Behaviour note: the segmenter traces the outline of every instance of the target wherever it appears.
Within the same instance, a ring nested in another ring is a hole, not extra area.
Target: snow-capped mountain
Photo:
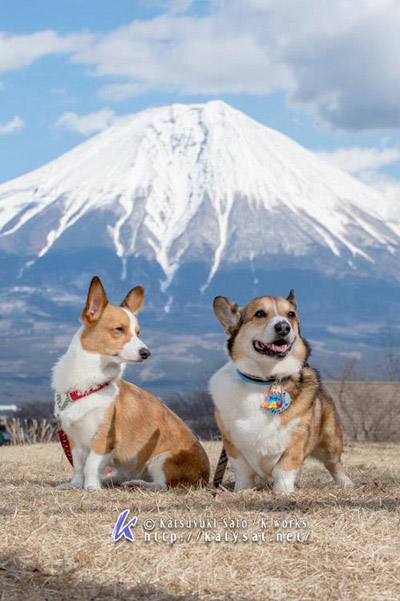
[[[397,208],[369,187],[327,163],[282,134],[260,124],[220,101],[203,104],[181,105],[152,109],[119,119],[117,123],[46,166],[0,186],[0,331],[6,343],[0,346],[0,377],[8,400],[49,398],[48,376],[52,364],[71,338],[91,276],[101,275],[113,303],[122,299],[131,285],[144,284],[148,295],[140,321],[153,353],[151,362],[133,374],[154,392],[202,387],[221,360],[222,334],[211,309],[212,296],[223,294],[242,304],[257,294],[286,294],[291,287],[296,288],[304,331],[314,344],[314,360],[333,377],[334,351],[342,362],[370,351],[376,363],[376,349],[387,322],[392,334],[400,308],[399,258],[400,230]]]
[[[122,279],[130,275],[136,260],[143,259],[158,265],[157,278],[162,291],[167,291],[179,271],[192,263],[203,265],[195,286],[204,291],[219,270],[240,265],[257,273],[260,269],[297,266],[343,274],[352,271],[366,273],[384,267],[387,274],[397,275],[395,256],[399,250],[400,226],[387,220],[392,211],[377,192],[322,160],[287,137],[257,122],[219,100],[204,104],[180,105],[151,109],[120,119],[116,124],[42,168],[0,186],[0,247],[4,252],[20,256],[19,273],[21,280],[50,253],[75,253],[80,249],[106,249],[119,258],[119,265],[113,262],[113,276]]]

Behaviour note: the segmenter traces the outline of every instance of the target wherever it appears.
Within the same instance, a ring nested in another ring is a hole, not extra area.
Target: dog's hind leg
[[[126,471],[119,469],[115,469],[113,473],[109,475],[104,476],[101,481],[103,486],[110,486],[137,487],[150,489],[157,490],[162,490],[166,488],[165,483],[159,482],[155,482],[143,479],[137,478],[132,478],[132,474],[129,475]]]
[[[164,463],[172,456],[168,451],[151,458],[146,464],[145,468],[140,475],[142,475],[142,479],[132,479],[123,483],[124,486],[131,487],[138,487],[156,490],[163,490],[167,488],[167,484],[164,469]]]
[[[321,461],[329,472],[337,485],[345,487],[354,487],[352,480],[348,477],[341,461],[341,451],[332,447],[332,444],[327,446],[319,446],[312,452],[312,456]]]
[[[164,490],[167,488],[166,484],[159,483],[155,482],[151,482],[144,480],[137,479],[133,479],[133,480],[124,481],[122,485],[125,487],[131,487],[149,489],[156,491]]]
[[[121,485],[128,480],[132,478],[132,476],[127,475],[127,473],[123,470],[118,467],[112,466],[106,466],[105,469],[101,475],[101,481],[102,485],[107,486],[117,486]],[[110,473],[107,473],[108,468],[110,471]]]
[[[329,472],[337,485],[345,487],[353,487],[354,485],[352,481],[347,475],[341,461],[341,457],[343,449],[341,423],[338,415],[333,405],[329,404],[324,407],[324,412],[322,418],[322,426],[321,439],[319,444],[313,451],[311,455],[321,461]]]

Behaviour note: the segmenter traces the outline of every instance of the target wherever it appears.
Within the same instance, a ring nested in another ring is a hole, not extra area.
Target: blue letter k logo
[[[137,519],[136,515],[128,524],[124,525],[129,513],[129,509],[127,509],[120,513],[112,533],[112,537],[115,542],[119,541],[123,537],[133,543],[135,539],[131,531],[131,528],[136,527]]]

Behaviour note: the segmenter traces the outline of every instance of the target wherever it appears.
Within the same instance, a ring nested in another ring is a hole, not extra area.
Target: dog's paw
[[[295,489],[287,490],[277,489],[273,489],[272,492],[275,497],[281,497],[294,494],[295,493]]]
[[[291,494],[295,492],[295,488],[293,483],[287,483],[280,481],[274,483],[272,490],[275,495],[280,495]]]
[[[143,480],[135,479],[131,479],[133,480],[124,481],[122,484],[123,487],[136,487],[141,486],[145,483],[144,482]]]
[[[56,488],[57,490],[72,489],[76,489],[83,488],[83,484],[84,483],[71,480],[67,482],[59,484]]]
[[[158,491],[167,489],[165,485],[159,483],[146,481],[138,479],[134,479],[127,481],[123,482],[123,487],[131,487],[135,488],[137,487],[154,490]]]
[[[92,483],[84,486],[85,491],[90,492],[94,492],[98,491],[102,489],[102,487],[100,483]]]
[[[343,476],[338,479],[337,478],[336,483],[339,487],[347,489],[351,489],[355,488],[355,483],[347,476]]]

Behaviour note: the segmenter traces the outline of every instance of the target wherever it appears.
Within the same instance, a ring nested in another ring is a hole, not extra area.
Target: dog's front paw
[[[234,488],[234,492],[237,492],[247,490],[254,490],[256,486],[254,482],[248,483],[237,483],[236,481]]]
[[[283,480],[279,480],[274,482],[273,487],[273,493],[278,494],[290,494],[294,492],[295,492],[294,482],[291,482]]]
[[[289,494],[295,492],[295,481],[297,470],[286,470],[278,468],[274,468],[273,473],[274,482],[273,485],[273,493],[280,493]]]
[[[294,493],[295,491],[295,489],[294,488],[290,489],[277,488],[273,488],[273,491],[272,491],[275,496],[282,496]]]
[[[93,492],[98,491],[102,489],[101,483],[99,482],[91,482],[93,483],[89,483],[85,484],[84,489],[88,492]]]

